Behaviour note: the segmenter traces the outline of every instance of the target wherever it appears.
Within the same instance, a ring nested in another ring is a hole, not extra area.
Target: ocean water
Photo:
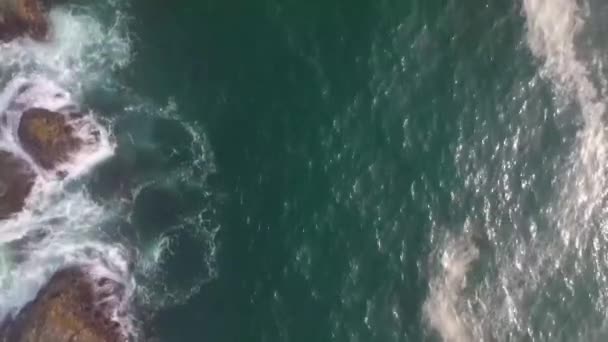
[[[149,341],[384,341],[602,341],[608,339],[608,141],[606,117],[608,47],[606,43],[608,4],[601,0],[409,0],[297,1],[189,0],[173,3],[156,0],[71,0],[55,5],[50,15],[53,29],[48,43],[23,39],[0,45],[0,109],[12,114],[11,103],[55,109],[78,107],[93,112],[90,124],[103,131],[101,142],[66,165],[66,180],[41,172],[24,212],[0,224],[0,314],[15,311],[30,299],[55,270],[75,262],[92,262],[127,284],[138,313],[131,318]],[[0,135],[0,147],[21,153],[11,134]],[[34,84],[24,95],[19,90],[23,83]]]

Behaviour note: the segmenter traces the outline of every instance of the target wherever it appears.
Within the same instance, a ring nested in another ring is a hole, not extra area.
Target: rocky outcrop
[[[125,286],[116,280],[90,272],[91,268],[83,266],[75,266],[57,272],[45,287],[41,289],[35,299],[24,307],[13,319],[7,318],[0,328],[0,342],[112,342],[133,341],[135,337],[129,335],[130,327],[124,325],[127,320],[125,303],[126,299]]]
[[[63,114],[39,108],[34,108],[26,111],[22,115],[18,130],[18,135],[23,147],[34,160],[42,167],[48,170],[56,169],[56,166],[69,160],[70,155],[79,150],[84,143],[76,134],[74,126],[68,122],[67,116]]]
[[[8,217],[12,214],[21,210],[24,204],[25,200],[29,194],[37,176],[28,163],[24,160],[17,157],[11,153],[0,150],[0,219],[4,219]]]
[[[28,35],[35,39],[41,40],[45,38],[48,32],[48,21],[44,7],[40,0],[0,0],[0,40],[10,40],[22,35]]]

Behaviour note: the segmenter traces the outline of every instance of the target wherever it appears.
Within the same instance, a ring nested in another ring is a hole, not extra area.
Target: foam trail
[[[471,253],[454,253],[454,246],[466,240],[462,237],[450,237],[437,241],[433,259],[452,260],[432,273],[430,289],[425,305],[425,316],[430,326],[446,341],[492,341],[605,340],[606,334],[603,323],[608,320],[608,279],[604,276],[608,271],[608,236],[606,232],[607,213],[604,207],[608,193],[608,138],[605,125],[606,103],[601,87],[607,80],[598,70],[597,51],[585,49],[580,43],[594,14],[588,9],[589,3],[573,0],[523,0],[523,12],[526,22],[526,37],[529,48],[537,59],[542,62],[538,75],[552,83],[558,110],[575,107],[579,126],[565,165],[556,167],[558,174],[552,182],[553,200],[528,218],[530,226],[516,225],[511,219],[506,226],[500,217],[513,212],[520,214],[528,204],[522,200],[494,203],[497,194],[516,199],[518,195],[499,183],[486,187],[487,165],[478,164],[467,191],[483,195],[484,229],[488,239],[480,263],[486,266],[471,270]],[[511,165],[526,165],[517,155],[506,155],[497,161],[501,179],[516,179],[515,184],[522,184],[523,174]],[[461,283],[460,279],[466,279],[467,271],[481,278],[474,282]],[[519,138],[516,131],[502,145],[509,146]],[[547,221],[548,227],[540,231],[537,226],[537,220]],[[476,220],[473,212],[466,222]],[[526,238],[519,235],[519,231],[527,231]],[[464,236],[470,228],[465,225]],[[551,113],[554,117],[563,114]]]
[[[440,271],[441,276],[435,278],[430,287],[429,299],[424,303],[424,312],[430,326],[437,330],[445,342],[466,342],[471,340],[469,324],[465,315],[461,314],[460,302],[459,298],[466,287],[467,283],[467,275],[472,263],[476,261],[479,257],[479,250],[467,239],[451,240],[441,256]]]
[[[568,0],[547,1],[543,0],[527,0],[523,2],[527,21],[529,46],[531,50],[539,59],[544,60],[543,70],[555,84],[557,91],[569,96],[573,96],[577,104],[581,107],[583,128],[578,133],[578,148],[574,151],[572,159],[573,165],[567,176],[571,178],[568,182],[568,187],[562,200],[564,207],[562,220],[571,221],[562,223],[569,231],[562,236],[568,239],[585,238],[581,234],[592,225],[587,224],[601,209],[606,194],[608,182],[607,173],[608,142],[603,117],[606,111],[605,99],[601,97],[598,90],[590,78],[591,64],[579,58],[576,47],[576,41],[584,28],[583,9],[579,7],[576,1]]]

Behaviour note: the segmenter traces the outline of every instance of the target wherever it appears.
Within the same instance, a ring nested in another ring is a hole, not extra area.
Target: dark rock
[[[125,322],[116,321],[116,312],[122,309],[125,301],[125,286],[112,279],[91,273],[89,268],[82,266],[75,266],[57,272],[50,280],[48,284],[40,290],[35,299],[24,307],[14,318],[7,318],[4,323],[0,325],[0,342],[68,342],[72,341],[89,342],[109,342],[132,341],[133,337],[124,326]]]
[[[45,8],[40,0],[0,0],[0,40],[10,40],[23,35],[28,35],[35,39],[41,40],[45,38],[48,32],[48,20],[45,12]]]
[[[0,150],[0,219],[4,219],[12,214],[21,210],[24,204],[25,200],[29,194],[35,181],[36,177],[35,173],[27,162],[8,152]]]
[[[68,122],[66,116],[60,113],[38,108],[32,108],[24,112],[21,118],[18,130],[18,134],[23,147],[34,160],[42,167],[49,170],[54,169],[57,165],[69,160],[70,155],[78,150],[82,145],[84,141],[77,137],[74,131],[74,127]]]

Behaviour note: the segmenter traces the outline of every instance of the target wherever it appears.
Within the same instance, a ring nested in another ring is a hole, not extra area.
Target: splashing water
[[[5,116],[0,128],[0,148],[26,161],[38,176],[22,211],[0,222],[0,316],[17,311],[35,296],[37,292],[57,270],[75,264],[95,265],[96,270],[127,285],[127,300],[136,295],[144,295],[143,301],[152,308],[179,302],[193,294],[210,275],[200,276],[187,283],[186,288],[155,289],[156,283],[164,281],[163,260],[170,256],[173,243],[183,233],[195,237],[194,241],[208,245],[204,257],[207,271],[213,272],[214,247],[213,242],[215,231],[199,231],[198,226],[207,219],[199,212],[186,217],[185,221],[143,246],[124,238],[117,241],[116,228],[111,228],[125,213],[123,209],[125,202],[137,201],[139,190],[158,181],[154,179],[136,180],[141,182],[130,195],[130,199],[116,198],[106,202],[96,200],[87,185],[88,176],[100,165],[114,158],[122,136],[115,136],[111,129],[124,117],[128,119],[136,111],[163,115],[164,111],[137,96],[111,120],[88,112],[84,99],[89,91],[127,88],[115,78],[116,72],[128,66],[132,59],[131,45],[123,1],[110,1],[85,6],[66,4],[55,7],[50,11],[51,37],[46,43],[24,38],[0,44],[0,116]],[[73,123],[84,142],[83,149],[52,171],[39,167],[21,145],[17,134],[22,112],[29,108],[42,108],[67,115],[71,113],[85,113]],[[212,172],[213,168],[204,135],[184,123],[183,128],[191,139],[190,151],[197,156],[195,162],[179,168],[164,180],[170,180],[195,182],[203,188],[204,178],[200,173]],[[143,284],[136,284],[136,274],[145,274]],[[89,141],[93,131],[96,139]],[[176,117],[166,118],[177,122]]]
[[[55,8],[50,15],[55,30],[49,43],[41,43],[25,38],[0,45],[0,71],[3,90],[0,94],[0,110],[6,119],[0,134],[0,147],[27,161],[38,177],[22,211],[0,224],[0,248],[3,262],[0,271],[0,316],[18,309],[31,299],[57,269],[76,263],[98,265],[129,285],[129,254],[123,246],[106,242],[99,226],[110,216],[106,209],[93,202],[85,189],[79,185],[79,178],[85,175],[96,165],[112,156],[114,147],[108,131],[90,115],[84,116],[76,125],[76,134],[82,138],[89,137],[94,130],[98,138],[94,141],[84,140],[84,148],[59,167],[67,177],[57,177],[57,170],[45,170],[38,166],[20,145],[17,134],[21,113],[29,108],[41,108],[67,114],[81,111],[79,97],[84,87],[90,86],[117,65],[124,63],[129,54],[128,43],[116,37],[117,33],[112,31],[106,32],[90,16],[74,14],[70,8]],[[95,57],[89,57],[93,48],[112,56],[115,64],[105,65]]]

